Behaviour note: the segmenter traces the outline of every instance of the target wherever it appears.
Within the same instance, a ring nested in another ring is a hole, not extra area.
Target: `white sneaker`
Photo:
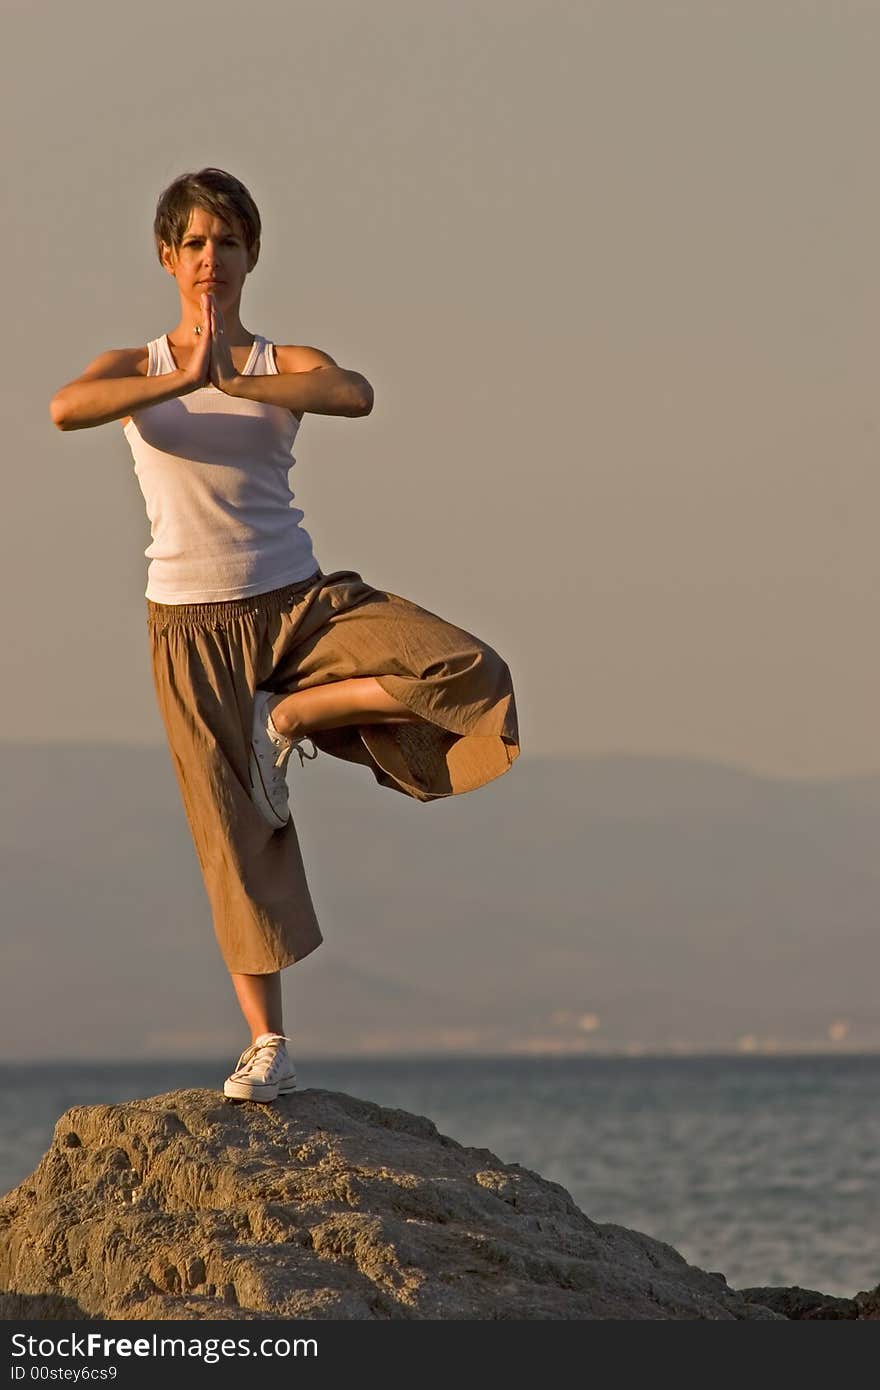
[[[293,749],[297,750],[302,766],[307,756],[310,760],[316,758],[318,751],[311,739],[312,753],[304,753],[301,743],[309,736],[290,738],[278,732],[271,719],[270,705],[279,699],[275,693],[258,688],[255,693],[249,769],[252,799],[268,823],[275,829],[284,827],[290,818],[288,805],[289,795],[286,778],[288,760]]]
[[[236,1068],[224,1083],[224,1094],[228,1097],[261,1101],[270,1101],[297,1089],[295,1070],[286,1048],[287,1037],[274,1033],[265,1033],[258,1036],[250,1046],[241,1054]]]

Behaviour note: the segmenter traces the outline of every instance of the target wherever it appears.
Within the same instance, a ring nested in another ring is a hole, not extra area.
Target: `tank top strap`
[[[148,342],[148,376],[159,375],[175,371],[176,368],[167,346],[164,335]]]
[[[274,351],[274,344],[262,335],[256,334],[255,338],[257,346],[248,374],[257,375],[271,375],[278,374]]]

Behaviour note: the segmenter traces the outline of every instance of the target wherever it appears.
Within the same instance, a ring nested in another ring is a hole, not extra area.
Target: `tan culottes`
[[[207,892],[219,947],[229,972],[261,974],[278,970],[304,958],[323,941],[308,887],[295,823],[273,831],[250,798],[249,763],[254,691],[260,687],[282,694],[351,677],[375,676],[384,690],[430,723],[366,724],[314,732],[311,737],[317,750],[370,768],[379,784],[423,802],[471,791],[506,772],[521,750],[510,670],[498,654],[478,638],[398,595],[372,587],[353,570],[325,574],[319,570],[308,579],[264,594],[217,603],[166,605],[146,600],[154,685],[173,764]]]

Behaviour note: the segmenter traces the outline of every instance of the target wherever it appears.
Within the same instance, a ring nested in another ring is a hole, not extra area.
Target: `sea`
[[[731,1288],[795,1285],[846,1298],[880,1284],[880,1055],[722,1055],[695,1056],[456,1057],[296,1059],[299,1087],[334,1090],[430,1117],[441,1132],[466,1145],[484,1148],[562,1185],[592,1221],[618,1223],[669,1243],[694,1265],[725,1275]],[[8,1064],[0,1067],[0,1191],[7,1192],[31,1173],[50,1143],[55,1122],[69,1106],[117,1102],[195,1087],[221,1088],[231,1060],[181,1062]]]

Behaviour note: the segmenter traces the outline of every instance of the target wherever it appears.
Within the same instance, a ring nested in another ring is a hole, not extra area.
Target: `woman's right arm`
[[[99,355],[80,376],[59,389],[50,401],[50,412],[53,423],[62,431],[87,428],[101,425],[131,414],[134,410],[169,400],[197,389],[198,383],[191,370],[180,370],[153,376],[146,375],[147,353],[145,348],[110,350]]]

